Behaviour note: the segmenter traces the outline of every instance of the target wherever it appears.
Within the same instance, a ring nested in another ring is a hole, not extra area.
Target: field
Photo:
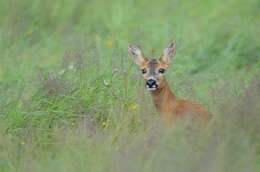
[[[133,171],[222,172],[260,172],[260,28],[260,0],[228,0],[224,1],[210,0],[182,0],[145,0],[141,1],[135,0],[54,0],[14,0],[8,1],[0,0],[0,172],[64,172]],[[214,116],[206,127],[202,127],[189,119],[177,120],[173,127],[166,127],[153,106],[149,93],[144,87],[140,70],[133,63],[127,49],[128,43],[136,43],[142,47],[146,55],[158,57],[169,42],[174,40],[177,44],[177,52],[166,75],[174,93],[180,97],[201,102]]]

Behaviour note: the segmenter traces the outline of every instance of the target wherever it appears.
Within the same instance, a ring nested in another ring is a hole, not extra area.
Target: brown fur
[[[200,118],[204,120],[208,120],[210,117],[210,115],[204,107],[198,103],[187,100],[179,99],[174,95],[169,86],[166,80],[166,79],[163,80],[163,84],[164,86],[156,90],[151,92],[152,98],[155,106],[157,110],[161,113],[165,120],[171,122],[175,119],[181,117],[187,116],[188,115],[192,115],[196,117]]]
[[[141,69],[147,71],[142,75],[146,81],[152,78],[156,81],[157,87],[155,90],[150,91],[152,96],[153,101],[156,108],[162,115],[165,120],[170,123],[177,118],[182,117],[189,115],[200,119],[207,120],[210,118],[210,115],[204,107],[198,103],[194,102],[188,100],[178,99],[171,90],[164,76],[164,73],[159,73],[160,69],[166,70],[170,63],[170,57],[175,54],[175,43],[171,43],[166,49],[164,49],[163,53],[159,60],[155,59],[147,59],[143,54],[141,50],[138,46],[133,45],[129,45],[129,52],[133,55],[134,61]]]

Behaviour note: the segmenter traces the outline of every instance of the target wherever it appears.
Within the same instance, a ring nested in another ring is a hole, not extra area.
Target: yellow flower
[[[108,127],[108,123],[104,121],[103,120],[102,125],[105,129],[106,128]]]
[[[132,112],[133,111],[137,110],[138,106],[136,103],[133,103],[129,104],[129,108]]]
[[[106,43],[106,46],[109,48],[113,48],[114,46],[114,42],[112,38],[110,37],[109,37]]]
[[[33,34],[33,30],[31,29],[27,31],[26,34],[27,36],[31,36]]]
[[[21,145],[25,145],[25,142],[23,141],[20,142]]]

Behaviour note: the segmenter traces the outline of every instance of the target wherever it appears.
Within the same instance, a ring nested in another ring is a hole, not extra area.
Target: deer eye
[[[165,73],[165,69],[161,68],[159,69],[159,73],[163,73],[161,74]]]
[[[145,68],[140,71],[142,71],[142,75],[143,74],[147,73],[147,70]]]

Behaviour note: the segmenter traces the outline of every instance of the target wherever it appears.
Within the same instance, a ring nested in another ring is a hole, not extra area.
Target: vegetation
[[[0,172],[29,171],[148,171],[214,171],[218,172],[223,171],[260,171],[260,82],[259,78],[260,70],[260,0],[230,0],[222,1],[212,0],[208,1],[200,0],[187,1],[147,0],[140,1],[136,0],[123,1],[117,0],[70,0],[43,1],[39,0],[16,0],[8,1],[0,0],[0,163]],[[165,128],[159,114],[155,111],[148,92],[144,88],[144,82],[141,78],[141,72],[133,64],[127,52],[128,43],[140,44],[147,55],[158,56],[171,40],[177,41],[177,53],[167,74],[170,85],[178,96],[198,101],[205,105],[214,115],[208,126],[203,128],[188,119],[176,121],[174,128]]]

